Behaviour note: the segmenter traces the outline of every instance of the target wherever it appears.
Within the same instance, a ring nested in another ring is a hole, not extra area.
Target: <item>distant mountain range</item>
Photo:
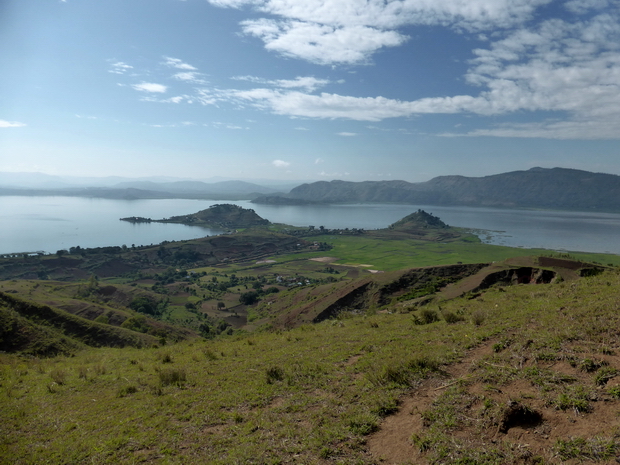
[[[67,178],[36,173],[0,173],[0,195],[51,195],[92,197],[116,199],[143,199],[180,198],[244,200],[253,198],[262,195],[286,192],[297,184],[293,183],[283,184],[274,183],[268,186],[242,181],[229,180],[214,182],[205,182],[193,180],[180,180],[173,178],[156,179],[158,178],[133,179],[113,177],[109,178]]]
[[[125,199],[185,198],[219,200],[251,200],[256,203],[279,205],[294,205],[344,203],[395,203],[419,205],[470,206],[506,208],[533,208],[590,211],[620,211],[620,176],[561,168],[533,168],[525,171],[517,171],[482,177],[440,176],[426,182],[414,183],[403,181],[366,181],[362,182],[336,181],[321,181],[298,185],[266,180],[261,184],[251,182],[229,180],[210,182],[172,178],[151,178],[133,179],[116,177],[104,178],[74,178],[51,176],[38,173],[0,173],[0,195],[55,195]]]
[[[349,182],[345,181],[317,182],[298,186],[285,195],[270,195],[257,198],[252,202],[271,204],[329,203],[404,203],[418,205],[496,207],[501,208],[527,208],[611,211],[620,211],[620,176],[561,168],[533,168],[526,171],[517,171],[483,177],[441,176],[426,182],[414,183],[403,181],[379,181]]]

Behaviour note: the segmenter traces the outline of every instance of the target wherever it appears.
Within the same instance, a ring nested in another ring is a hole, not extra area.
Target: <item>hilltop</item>
[[[449,229],[448,225],[444,223],[441,219],[420,209],[418,211],[408,215],[400,220],[390,225],[388,229],[402,230],[409,231],[423,229]]]
[[[174,216],[166,219],[152,220],[148,218],[137,217],[121,218],[122,221],[137,222],[177,223],[194,226],[201,226],[224,230],[249,228],[259,226],[265,226],[271,223],[267,220],[262,218],[252,209],[246,209],[236,205],[230,204],[215,204],[206,209],[196,213],[178,216]]]
[[[561,168],[533,168],[526,171],[517,171],[482,177],[442,176],[420,183],[411,183],[404,181],[371,181],[359,182],[337,181],[322,181],[298,186],[284,196],[257,197],[253,202],[260,203],[286,203],[286,199],[296,202],[303,200],[327,203],[350,203],[359,202],[382,203],[390,202],[423,205],[449,205],[480,206],[502,208],[534,208],[580,210],[620,211],[620,176]]]

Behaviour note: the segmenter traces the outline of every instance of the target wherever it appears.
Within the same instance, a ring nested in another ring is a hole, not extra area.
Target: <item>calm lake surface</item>
[[[355,228],[374,229],[383,228],[420,208],[439,217],[448,225],[483,230],[478,233],[485,242],[516,247],[620,254],[620,214],[600,213],[492,209],[486,208],[362,204],[317,206],[288,206],[256,205],[246,201],[214,201],[179,199],[151,200],[117,200],[68,197],[38,197],[0,196],[0,253],[13,253],[42,251],[51,253],[74,246],[89,247],[156,244],[166,240],[184,240],[218,234],[222,231],[197,227],[172,224],[135,224],[119,221],[120,217],[139,216],[157,219],[193,213],[219,203],[231,203],[254,210],[262,217],[274,222],[302,226],[314,225],[329,228]]]

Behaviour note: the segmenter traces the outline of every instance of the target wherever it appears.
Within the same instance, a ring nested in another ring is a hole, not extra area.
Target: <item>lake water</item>
[[[246,201],[213,201],[178,199],[152,200],[117,200],[68,197],[37,197],[1,196],[0,201],[0,253],[12,253],[42,251],[51,253],[74,246],[89,247],[156,244],[166,240],[184,240],[218,234],[220,231],[191,226],[158,223],[136,224],[119,221],[121,217],[139,216],[157,219],[193,213],[218,203],[233,203],[246,208],[252,208],[262,217],[274,222],[302,226],[314,225],[329,228],[355,228],[374,229],[383,228],[420,208],[439,217],[449,225],[490,231],[480,233],[481,238],[489,243],[518,247],[620,254],[620,214],[604,213],[510,210],[484,208],[362,204],[314,206],[290,206],[256,205]]]

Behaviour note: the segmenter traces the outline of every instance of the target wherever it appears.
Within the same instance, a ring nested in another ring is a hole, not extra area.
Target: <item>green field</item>
[[[337,258],[336,264],[347,265],[372,265],[373,269],[388,271],[410,268],[461,263],[488,263],[518,256],[545,255],[567,255],[578,260],[620,266],[620,255],[573,252],[558,252],[546,249],[526,249],[484,244],[473,236],[467,236],[460,240],[442,243],[388,236],[379,237],[369,234],[361,236],[318,236],[312,238],[334,246],[329,252],[316,252],[274,257],[279,263],[291,259],[312,258],[328,256]]]

